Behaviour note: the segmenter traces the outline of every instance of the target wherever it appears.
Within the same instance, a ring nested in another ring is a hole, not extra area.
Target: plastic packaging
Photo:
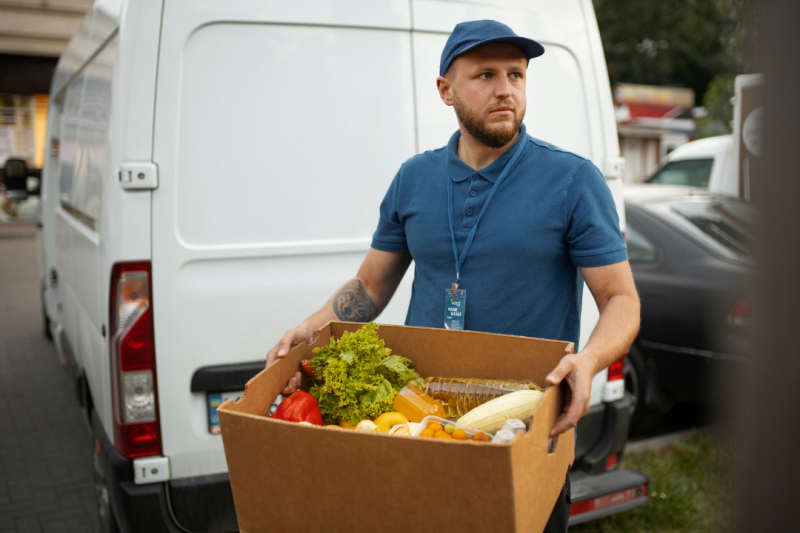
[[[518,419],[507,419],[502,429],[503,430],[511,431],[514,435],[520,432],[524,433],[527,429],[526,424],[522,420]]]
[[[466,435],[466,440],[475,440],[475,436],[482,433],[487,442],[491,441],[492,433],[482,432],[446,419],[441,417],[433,416],[429,416],[424,418],[420,424],[412,430],[411,435],[417,437],[426,429],[429,423],[434,422],[440,424],[443,428],[448,424],[453,425],[454,429],[460,429],[464,431]]]
[[[421,422],[424,417],[431,415],[437,416],[445,418],[445,411],[443,405],[426,394],[421,390],[412,386],[406,386],[396,395],[393,404],[394,410],[403,414],[412,422]]]
[[[421,389],[431,397],[441,402],[444,407],[447,417],[459,418],[474,408],[500,396],[523,389],[538,390],[543,390],[532,381],[453,378],[429,377],[424,380]]]
[[[491,443],[505,444],[509,443],[514,439],[515,435],[512,431],[500,429],[495,435],[492,439]]]

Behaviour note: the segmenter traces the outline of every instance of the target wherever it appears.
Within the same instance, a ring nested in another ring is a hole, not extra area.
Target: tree
[[[594,4],[605,52],[611,84],[622,82],[687,87],[694,90],[697,105],[701,103],[709,83],[717,74],[735,71],[735,64],[722,37],[733,31],[734,22],[720,11],[720,4],[744,0],[641,0],[634,2],[627,0],[595,0]]]

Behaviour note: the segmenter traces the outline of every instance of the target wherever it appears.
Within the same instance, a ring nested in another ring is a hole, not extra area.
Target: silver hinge
[[[124,163],[120,165],[119,180],[124,189],[154,189],[158,187],[158,168],[156,164],[152,163]]]
[[[138,485],[168,481],[170,478],[170,466],[168,457],[157,456],[155,457],[141,457],[133,460],[134,478],[134,483]]]

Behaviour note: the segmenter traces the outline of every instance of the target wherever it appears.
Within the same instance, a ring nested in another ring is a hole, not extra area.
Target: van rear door
[[[200,367],[260,361],[284,332],[315,311],[336,288],[355,274],[369,246],[378,218],[378,207],[397,169],[416,149],[409,5],[404,1],[376,2],[372,0],[264,3],[258,0],[243,0],[235,3],[189,0],[165,2],[160,48],[153,159],[159,169],[159,186],[152,195],[152,268],[158,395],[164,454],[169,457],[173,479],[227,471],[221,438],[209,429],[207,391],[191,392],[192,378]],[[403,322],[411,287],[407,279],[380,320],[399,324]]]

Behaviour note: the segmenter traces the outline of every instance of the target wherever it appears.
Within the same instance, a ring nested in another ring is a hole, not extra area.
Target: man
[[[455,109],[459,127],[446,147],[414,156],[401,167],[380,207],[380,220],[370,249],[355,278],[348,281],[319,311],[288,332],[267,355],[268,366],[300,341],[312,342],[319,327],[332,320],[369,321],[377,317],[388,303],[413,259],[415,263],[415,278],[406,322],[407,326],[448,327],[571,341],[578,345],[583,279],[587,284],[600,310],[600,319],[582,351],[565,357],[546,379],[550,386],[566,380],[570,392],[564,413],[551,432],[555,436],[573,427],[588,409],[592,377],[620,357],[633,341],[639,326],[639,305],[613,200],[601,173],[590,161],[528,136],[522,122],[526,108],[526,73],[529,60],[545,52],[538,42],[518,36],[504,24],[485,20],[457,24],[442,53],[437,85],[442,101]],[[568,486],[564,488],[545,531],[566,531],[568,516]],[[452,315],[444,304],[454,289],[465,292],[463,317]],[[299,384],[299,372],[288,384],[284,394],[293,392]]]

